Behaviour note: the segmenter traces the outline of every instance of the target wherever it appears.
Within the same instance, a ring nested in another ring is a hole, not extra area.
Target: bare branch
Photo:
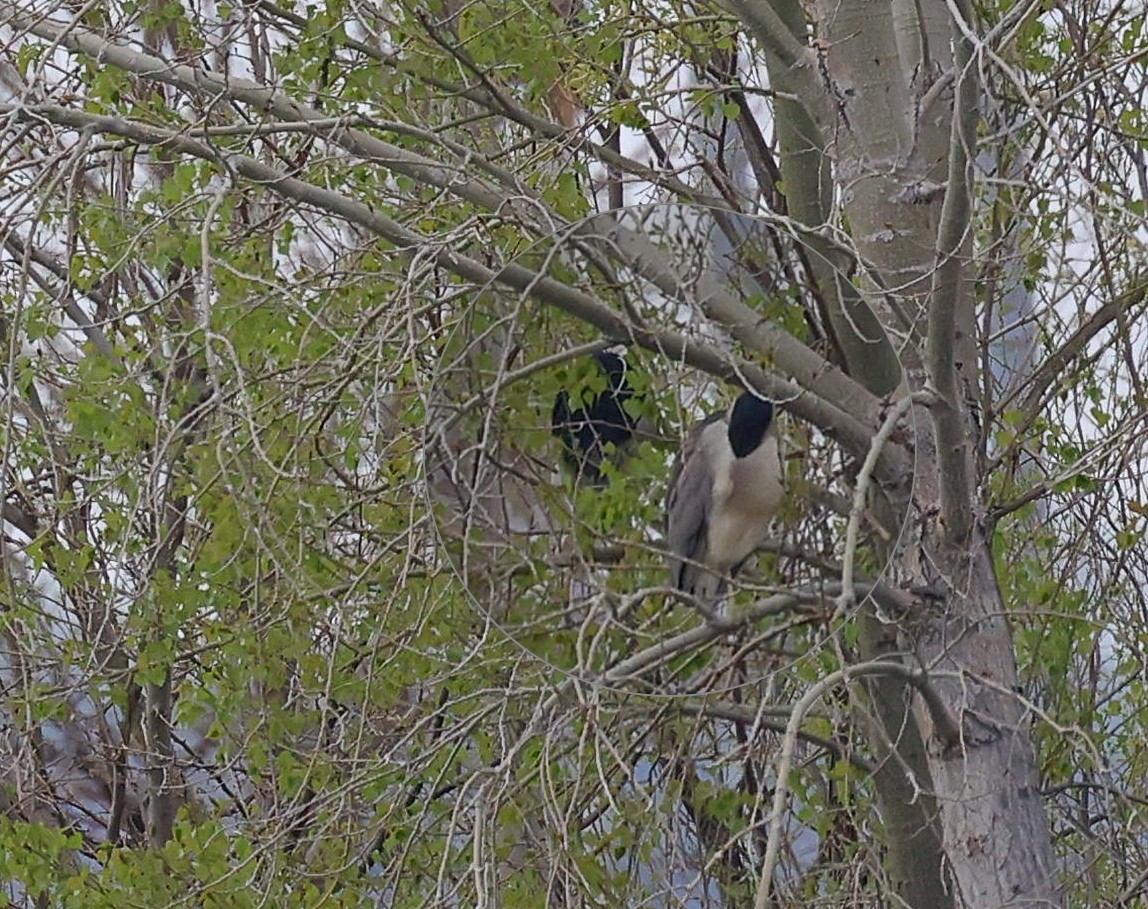
[[[974,36],[954,24],[954,67],[958,73],[949,154],[949,176],[937,239],[937,263],[931,285],[927,347],[930,380],[941,400],[931,409],[936,435],[941,499],[948,539],[958,543],[968,539],[972,526],[972,484],[969,472],[971,460],[957,367],[958,351],[971,340],[958,338],[959,311],[972,305],[972,297],[965,285],[965,252],[971,242],[972,157],[978,117],[978,85],[972,51]],[[955,0],[965,21],[970,21],[971,8],[960,0]],[[972,362],[960,364],[963,369],[972,369]]]
[[[311,124],[316,132],[358,157],[375,162],[421,183],[447,190],[462,199],[490,211],[497,211],[510,199],[497,186],[469,177],[466,166],[479,156],[472,150],[462,148],[429,131],[423,131],[420,136],[459,156],[458,166],[451,167],[409,151],[342,123],[329,127],[330,117],[291,98],[281,92],[235,76],[218,74],[144,53],[109,40],[77,24],[63,26],[23,13],[16,4],[0,3],[0,13],[10,24],[64,47],[148,80],[170,85],[191,93],[204,93],[270,112],[285,121]],[[538,196],[509,173],[486,162],[485,170],[510,182],[507,187],[516,195],[532,199],[535,206],[541,207]],[[546,224],[548,233],[553,223]]]
[[[783,614],[801,605],[822,603],[840,594],[840,585],[826,584],[823,589],[798,589],[772,595],[740,609],[734,616],[715,618],[672,637],[667,638],[616,663],[604,674],[602,681],[611,685],[621,684],[641,676],[675,656],[695,650],[739,628],[750,626],[767,617]],[[855,585],[887,602],[899,614],[906,606],[902,597],[875,584],[859,584]],[[633,597],[644,598],[653,594],[664,593],[686,600],[688,596],[673,588],[653,588],[637,592]]]
[[[89,341],[98,352],[122,366],[114,347],[102,328],[94,324],[72,299],[70,277],[63,265],[43,251],[32,246],[30,240],[21,241],[12,233],[7,233],[3,238],[4,247],[15,257],[23,261],[31,261],[52,273],[64,285],[59,288],[51,288],[43,277],[34,269],[27,269],[30,276],[44,291],[57,296],[66,315],[82,330]],[[103,296],[97,291],[91,291],[92,299],[101,300]]]
[[[1073,332],[1037,369],[1023,387],[1029,389],[1020,408],[1026,416],[1025,427],[1029,426],[1042,409],[1049,390],[1073,360],[1082,354],[1092,339],[1123,314],[1131,313],[1144,304],[1148,294],[1148,280],[1139,275],[1132,283],[1131,287],[1117,297],[1106,302]],[[1021,429],[1018,434],[1023,436],[1025,430]]]
[[[725,0],[725,5],[749,26],[754,35],[763,46],[768,48],[789,68],[802,105],[809,111],[811,117],[824,128],[832,123],[832,115],[822,87],[813,76],[816,64],[816,55],[812,49],[798,41],[767,0]]]
[[[765,716],[763,708],[749,708],[736,704],[710,700],[698,702],[687,700],[676,700],[671,703],[671,708],[687,715],[712,717],[741,724],[753,728],[760,727],[783,733],[788,729],[788,723]],[[873,763],[836,742],[803,730],[798,733],[800,739],[832,753],[837,759],[846,761],[863,773],[871,773],[874,769]],[[783,715],[790,715],[793,709],[785,706]]]
[[[830,690],[843,682],[874,675],[895,675],[916,687],[922,694],[930,713],[950,744],[960,741],[959,726],[949,713],[942,699],[932,687],[924,670],[906,667],[900,663],[887,660],[875,660],[840,669],[828,675],[810,687],[794,706],[790,717],[777,766],[773,805],[769,819],[768,842],[754,905],[755,909],[765,909],[769,906],[773,875],[780,852],[782,823],[789,790],[788,780],[794,757],[800,724],[813,705]]]
[[[786,401],[794,413],[831,431],[853,451],[868,451],[871,435],[864,424],[835,404],[820,399],[785,381],[767,380],[760,368],[731,366],[728,356],[673,331],[635,328],[612,309],[591,296],[549,276],[540,275],[523,265],[511,264],[497,271],[471,258],[442,247],[365,204],[298,179],[253,158],[208,145],[173,132],[104,115],[93,114],[54,105],[22,105],[0,104],[0,113],[31,119],[45,119],[61,124],[123,136],[143,144],[173,150],[212,162],[288,198],[321,209],[368,229],[397,246],[402,257],[410,250],[433,249],[432,260],[454,273],[482,285],[495,281],[526,293],[598,328],[606,337],[619,342],[630,342],[688,363],[711,374],[732,379],[744,374],[756,385]],[[911,462],[905,454],[886,450],[878,474],[884,481],[898,486],[911,476]]]
[[[839,597],[837,612],[842,615],[855,604],[854,576],[856,551],[861,520],[864,513],[871,479],[884,447],[892,436],[904,416],[920,399],[916,396],[906,396],[898,401],[890,410],[873,440],[872,445],[858,474],[847,526],[841,577],[842,592]]]

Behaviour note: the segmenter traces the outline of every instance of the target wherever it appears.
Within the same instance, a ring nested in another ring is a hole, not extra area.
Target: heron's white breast
[[[762,541],[783,497],[780,457],[776,435],[770,434],[754,452],[742,459],[735,458],[726,438],[722,426],[721,444],[713,445],[714,459],[713,507],[710,514],[707,538],[707,545],[710,564],[724,571],[744,560]]]

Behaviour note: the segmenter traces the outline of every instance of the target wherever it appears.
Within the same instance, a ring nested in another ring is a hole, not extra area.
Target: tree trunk
[[[938,799],[947,859],[957,886],[957,905],[973,907],[1051,907],[1059,905],[1047,818],[1028,732],[1029,716],[1016,695],[1017,680],[1013,644],[995,574],[988,542],[979,531],[965,548],[927,552],[936,570],[928,582],[943,589],[947,579],[955,585],[928,610],[930,616],[913,634],[918,654],[933,676],[932,683],[961,724],[962,742],[944,748],[933,735],[927,748]],[[924,729],[931,729],[924,710],[918,712]]]
[[[970,161],[979,99],[972,56],[972,14],[963,4],[827,4],[817,6],[816,81],[829,103],[810,107],[834,140],[825,146],[834,158],[835,177],[858,250],[873,267],[874,287],[893,294],[906,321],[896,327],[908,340],[901,350],[912,391],[928,390],[929,413],[917,415],[917,473],[911,510],[911,523],[893,569],[898,584],[919,594],[917,613],[901,624],[902,646],[918,658],[961,731],[960,742],[945,743],[915,698],[957,907],[1058,906],[1049,829],[1023,706],[1015,695],[1017,676],[1013,644],[984,526],[978,522],[980,484],[975,481],[972,444],[977,429],[969,403],[976,387],[973,327],[976,300],[966,274],[972,233]],[[896,683],[873,686],[886,725],[896,718]],[[896,791],[884,784],[881,798],[886,805]]]

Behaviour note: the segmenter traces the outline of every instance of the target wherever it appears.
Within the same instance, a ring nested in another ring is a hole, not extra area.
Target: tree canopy
[[[1146,689],[1148,428],[1145,364],[1148,35],[1137,3],[663,2],[197,3],[0,2],[0,338],[3,342],[3,592],[0,596],[0,883],[12,906],[389,906],[971,907],[1139,904],[1148,888]],[[787,497],[768,541],[717,612],[667,587],[664,512],[669,465],[687,429],[748,386],[780,404]],[[571,483],[550,420],[555,394],[602,391],[592,352],[624,354],[643,431],[628,459],[606,462],[604,487]]]

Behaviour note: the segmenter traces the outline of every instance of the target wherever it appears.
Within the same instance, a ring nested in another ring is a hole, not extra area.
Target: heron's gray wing
[[[722,416],[719,412],[694,428],[684,440],[671,473],[667,502],[667,541],[670,555],[671,583],[680,589],[693,593],[693,575],[700,569],[692,563],[704,560],[708,523],[712,501],[713,474],[710,459],[706,456],[705,431]]]

